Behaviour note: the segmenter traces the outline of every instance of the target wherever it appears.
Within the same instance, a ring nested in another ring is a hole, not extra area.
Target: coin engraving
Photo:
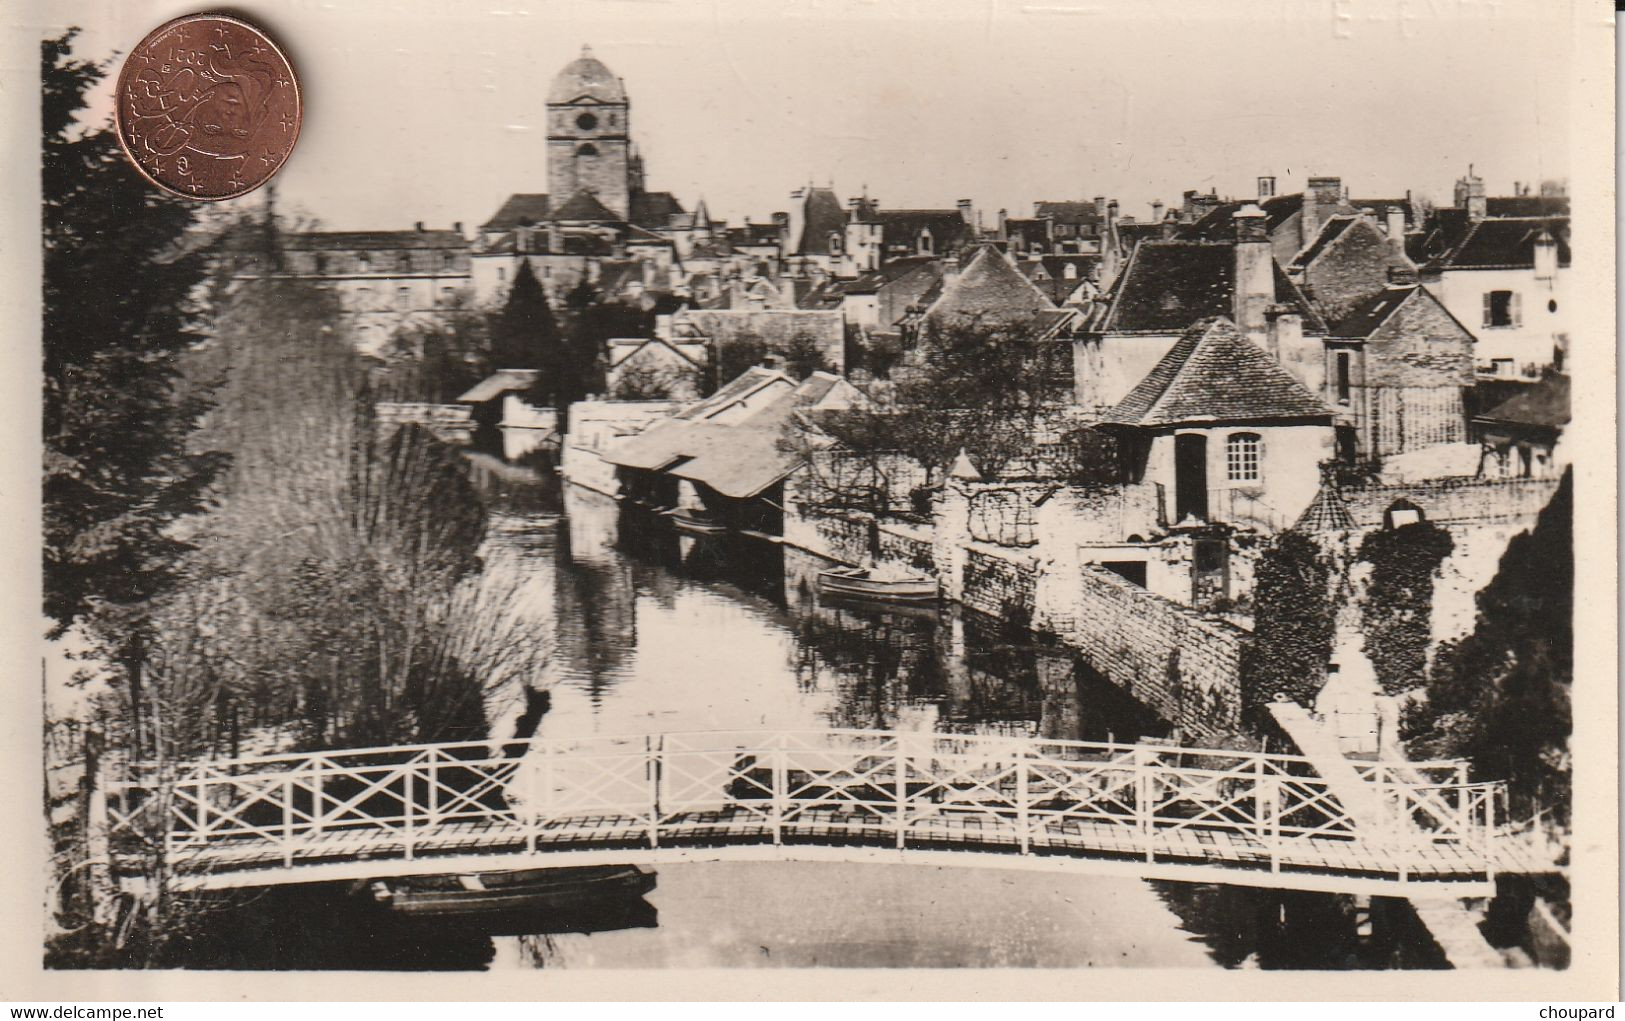
[[[264,184],[285,164],[297,141],[302,113],[297,79],[285,55],[256,28],[237,19],[218,15],[196,15],[175,20],[155,30],[132,51],[120,70],[115,107],[119,141],[135,167],[147,180],[172,193],[201,200],[227,199],[245,194]]]

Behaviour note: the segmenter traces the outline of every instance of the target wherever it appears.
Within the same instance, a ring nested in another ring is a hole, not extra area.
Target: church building
[[[500,300],[525,259],[556,301],[584,279],[594,284],[604,260],[637,260],[650,287],[666,285],[677,259],[677,246],[693,229],[694,219],[670,193],[645,191],[643,163],[630,134],[630,102],[623,82],[584,45],[580,56],[565,66],[553,80],[547,96],[547,192],[512,194],[480,228],[471,260],[475,300],[483,303]]]

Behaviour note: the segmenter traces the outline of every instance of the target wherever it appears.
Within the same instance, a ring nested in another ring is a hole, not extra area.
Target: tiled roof
[[[1095,328],[1103,332],[1181,332],[1196,321],[1214,316],[1229,315],[1233,312],[1234,244],[1220,242],[1148,240],[1137,245],[1129,261],[1110,290],[1107,311]],[[1302,315],[1306,332],[1324,333],[1324,325],[1315,309],[1277,264],[1274,268],[1276,301]]]
[[[457,232],[449,230],[398,230],[392,231],[292,232],[283,235],[282,242],[287,250],[302,251],[388,250],[467,248],[469,243]]]
[[[643,228],[656,229],[668,228],[673,222],[673,218],[683,216],[685,212],[679,201],[669,192],[638,192],[631,195],[629,217],[631,222]]]
[[[1250,201],[1226,201],[1214,207],[1206,214],[1192,223],[1182,227],[1178,235],[1181,239],[1194,240],[1231,240],[1234,236],[1233,215]],[[1256,203],[1265,214],[1267,230],[1272,233],[1283,223],[1302,208],[1302,194],[1292,194],[1272,197]]]
[[[1031,317],[1039,312],[1054,309],[1054,303],[1004,257],[990,247],[982,247],[957,276],[944,285],[940,298],[929,307],[928,314],[933,319],[948,317],[1007,323]]]
[[[1520,425],[1544,428],[1561,428],[1571,420],[1569,376],[1553,374],[1530,386],[1524,391],[1477,417],[1476,421],[1487,423]]]
[[[1364,339],[1370,336],[1396,311],[1422,289],[1416,285],[1390,286],[1363,299],[1330,329],[1329,335],[1341,339]]]
[[[900,248],[915,253],[921,232],[929,229],[932,239],[932,253],[945,254],[975,240],[973,231],[957,209],[896,209],[875,211],[868,219],[882,224],[882,244],[889,251]]]
[[[1340,214],[1328,218],[1321,226],[1320,230],[1310,244],[1295,256],[1291,264],[1293,268],[1304,268],[1311,264],[1351,226],[1355,223],[1358,217]]]
[[[539,370],[529,369],[499,369],[455,399],[461,403],[483,403],[509,392],[529,389],[539,374]]]
[[[1569,220],[1567,216],[1537,217],[1492,217],[1474,221],[1467,216],[1466,209],[1441,208],[1436,210],[1423,231],[1407,239],[1407,254],[1415,261],[1434,269],[1525,268],[1533,266],[1534,241],[1543,229],[1557,241],[1559,265],[1570,265]]]
[[[623,222],[622,218],[606,207],[590,192],[583,189],[578,191],[552,213],[550,219],[560,222]]]
[[[847,217],[840,200],[832,190],[825,188],[811,188],[803,199],[804,205],[803,231],[795,255],[829,255],[829,235],[834,234],[844,235]]]
[[[1331,420],[1334,413],[1268,354],[1241,335],[1227,318],[1208,319],[1191,327],[1140,383],[1102,418],[1106,424],[1156,427],[1191,423],[1287,420]]]
[[[1034,218],[1039,219],[1051,219],[1057,223],[1072,225],[1094,226],[1100,222],[1097,206],[1093,201],[1039,201],[1034,203]]]
[[[511,230],[518,226],[532,225],[547,220],[549,212],[549,195],[544,193],[514,193],[508,198],[497,211],[480,229],[487,232]]]
[[[1442,266],[1449,268],[1533,267],[1536,240],[1544,231],[1556,241],[1558,265],[1570,264],[1569,227],[1567,217],[1549,218],[1491,218],[1478,221],[1456,249],[1441,261]]]
[[[1293,526],[1292,531],[1309,533],[1352,531],[1356,526],[1347,505],[1334,487],[1323,485],[1309,505]]]

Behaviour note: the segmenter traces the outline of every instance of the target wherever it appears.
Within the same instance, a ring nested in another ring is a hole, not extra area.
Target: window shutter
[[[1511,297],[1509,315],[1510,325],[1516,327],[1521,326],[1521,292],[1512,292]]]
[[[1489,327],[1493,325],[1493,307],[1492,292],[1485,292],[1483,296],[1483,307],[1482,326]]]
[[[1264,469],[1266,453],[1265,431],[1260,431],[1255,442],[1255,446],[1257,458],[1257,464],[1255,484],[1262,487],[1265,479]]]

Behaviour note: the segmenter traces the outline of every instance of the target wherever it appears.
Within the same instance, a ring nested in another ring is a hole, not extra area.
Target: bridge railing
[[[829,842],[917,848],[964,846],[1023,854],[1107,853],[1146,860],[1221,860],[1280,871],[1324,855],[1329,841],[1359,852],[1372,869],[1390,861],[1402,880],[1418,849],[1447,843],[1489,871],[1498,785],[1468,783],[1462,763],[1359,764],[1369,803],[1352,811],[1305,757],[1231,750],[876,731],[775,731],[484,742],[265,756],[191,763],[162,773],[149,768],[108,792],[114,843],[127,851],[161,848],[171,862],[311,863],[357,853],[411,858],[481,841],[532,853],[550,846]]]

